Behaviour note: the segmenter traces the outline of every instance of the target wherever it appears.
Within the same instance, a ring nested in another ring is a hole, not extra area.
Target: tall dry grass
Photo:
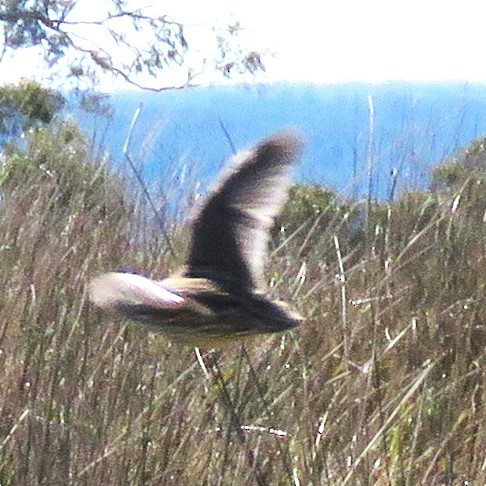
[[[486,434],[484,405],[486,252],[484,170],[470,171],[440,192],[410,195],[393,204],[377,204],[368,215],[360,204],[340,203],[318,188],[295,188],[274,236],[268,277],[272,294],[291,301],[308,319],[303,326],[292,333],[249,341],[246,345],[213,352],[181,347],[122,322],[109,320],[88,306],[85,284],[98,272],[119,267],[135,267],[160,272],[177,267],[186,244],[184,231],[166,221],[176,257],[131,189],[99,161],[90,161],[89,145],[73,127],[64,126],[56,130],[37,130],[24,150],[11,150],[2,169],[0,215],[0,474],[0,485],[38,485],[285,484],[318,485],[354,484],[399,485],[486,484]]]

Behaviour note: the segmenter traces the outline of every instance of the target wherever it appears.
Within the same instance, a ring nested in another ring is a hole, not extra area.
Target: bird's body
[[[265,140],[252,151],[239,155],[218,187],[209,197],[193,223],[191,246],[186,265],[175,275],[160,281],[152,280],[135,274],[111,272],[94,279],[90,286],[90,298],[97,306],[120,313],[153,331],[162,333],[173,340],[199,346],[208,345],[213,346],[229,340],[237,340],[250,335],[285,331],[298,325],[303,319],[285,303],[268,299],[263,292],[263,269],[270,229],[285,200],[290,180],[290,172],[300,150],[300,141],[294,135],[280,134]]]

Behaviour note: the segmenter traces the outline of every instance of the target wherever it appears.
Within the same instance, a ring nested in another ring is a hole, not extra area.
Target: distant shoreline
[[[293,128],[302,133],[307,140],[307,149],[296,177],[296,181],[323,184],[346,196],[365,197],[371,186],[372,198],[387,199],[392,184],[391,171],[398,170],[397,191],[426,188],[430,180],[430,169],[486,132],[486,85],[470,83],[422,83],[388,82],[379,84],[349,83],[326,85],[277,83],[268,85],[213,86],[155,93],[141,92],[119,92],[109,96],[115,112],[112,120],[95,120],[84,114],[76,114],[81,126],[90,134],[96,131],[98,140],[118,164],[123,162],[121,150],[135,109],[142,103],[142,112],[133,135],[132,150],[149,180],[156,180],[179,171],[179,177],[190,177],[204,186],[210,184],[224,162],[231,154],[231,146],[221,126],[222,122],[235,147],[241,149],[279,129]],[[374,106],[373,138],[370,142],[370,115],[368,103],[370,95]]]

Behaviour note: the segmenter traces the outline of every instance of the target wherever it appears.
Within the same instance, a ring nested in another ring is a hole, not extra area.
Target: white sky
[[[246,28],[242,39],[250,49],[266,49],[276,55],[266,60],[267,73],[259,77],[258,81],[288,80],[320,83],[356,80],[379,82],[387,80],[421,80],[428,81],[461,80],[475,82],[486,82],[485,48],[486,44],[486,0],[302,0],[295,2],[268,0],[169,0],[164,2],[164,11],[177,20],[199,26],[194,37],[202,48],[205,41],[203,32],[217,20],[233,19],[238,21]],[[32,77],[39,73],[35,58],[30,54],[17,52],[12,59],[5,59],[0,66],[0,82],[14,82],[21,77]],[[79,0],[82,14],[99,11],[100,0]],[[133,5],[140,6],[151,1],[155,6],[159,3],[155,0],[133,1]]]
[[[278,56],[269,68],[270,75],[277,78],[305,80],[320,82],[350,80],[381,81],[391,79],[449,80],[456,79],[475,81],[486,81],[485,47],[486,43],[486,2],[474,0],[326,0],[322,1],[302,0],[295,2],[256,1],[251,0],[240,14],[241,20],[254,30],[256,38],[264,45],[270,45],[278,51]]]

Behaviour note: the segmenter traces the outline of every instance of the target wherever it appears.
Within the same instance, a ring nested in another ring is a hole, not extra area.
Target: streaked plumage
[[[156,332],[160,332],[172,339],[196,345],[210,345],[255,334],[280,332],[297,326],[303,319],[285,303],[270,300],[264,296],[263,272],[270,230],[285,200],[292,169],[300,153],[301,143],[293,134],[278,134],[263,141],[251,151],[239,154],[228,168],[216,190],[210,195],[192,224],[192,239],[186,265],[178,274],[157,282],[135,274],[110,272],[95,279],[90,283],[90,298],[94,304],[104,309],[118,312]]]

